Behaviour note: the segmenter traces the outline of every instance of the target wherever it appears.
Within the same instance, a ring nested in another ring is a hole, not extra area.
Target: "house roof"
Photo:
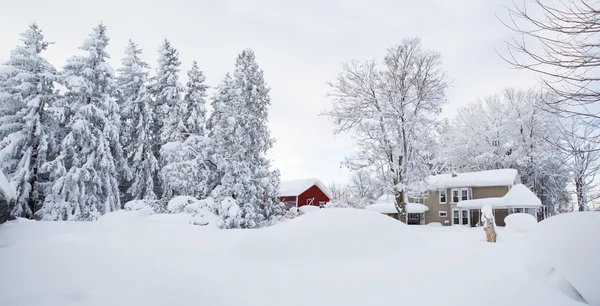
[[[395,197],[392,195],[384,194],[373,204],[365,207],[366,210],[375,211],[375,212],[388,214],[397,213],[395,205]],[[429,210],[428,206],[418,203],[407,203],[406,207],[407,213],[423,213]]]
[[[313,178],[308,178],[306,179],[301,179],[286,181],[281,181],[279,190],[277,195],[280,197],[293,196],[298,196],[313,186],[317,186],[329,199],[333,199],[332,195],[328,188],[320,180]]]
[[[16,193],[14,189],[9,183],[7,179],[2,171],[0,171],[0,195],[6,199],[8,200],[16,198]]]
[[[505,202],[508,207],[541,207],[542,205],[541,200],[528,188],[522,184],[517,184],[511,188],[507,194],[503,198]]]
[[[457,203],[457,207],[475,209],[481,209],[483,206],[488,205],[495,209],[516,208],[536,208],[542,206],[540,199],[528,188],[522,184],[517,184],[511,188],[507,194],[503,197],[495,197],[460,201]]]
[[[509,186],[515,184],[518,180],[518,171],[514,169],[498,169],[496,170],[491,170],[474,172],[458,173],[453,177],[453,173],[442,174],[430,176],[425,180],[431,187],[436,188],[472,187],[504,186]]]

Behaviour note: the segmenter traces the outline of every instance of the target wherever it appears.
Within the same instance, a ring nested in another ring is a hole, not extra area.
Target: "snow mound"
[[[525,213],[515,213],[508,215],[504,220],[505,224],[505,229],[510,231],[522,233],[531,231],[537,224],[537,219],[533,215]]]
[[[320,210],[320,207],[311,205],[305,205],[300,207],[299,208],[299,212],[303,214],[304,214],[317,211]]]
[[[341,209],[322,209],[274,226],[253,231],[246,238],[234,247],[234,253],[242,257],[260,260],[273,261],[336,260],[353,256],[357,257],[395,253],[410,252],[426,245],[418,233],[401,222],[381,214],[364,210],[339,208]]]
[[[532,231],[527,234],[526,242],[527,250],[530,256],[529,261],[529,271],[547,271],[543,273],[532,273],[536,276],[544,278],[544,282],[552,284],[564,292],[572,292],[566,295],[572,297],[577,295],[570,288],[574,288],[589,305],[600,305],[600,291],[597,286],[600,282],[600,270],[594,261],[600,258],[600,240],[597,235],[600,231],[600,212],[577,212],[554,216],[539,223]]]
[[[120,210],[108,213],[103,215],[98,218],[96,222],[107,224],[125,224],[135,222],[141,222],[147,217],[155,213],[150,207],[146,207],[138,210],[131,210],[133,211],[125,210]]]

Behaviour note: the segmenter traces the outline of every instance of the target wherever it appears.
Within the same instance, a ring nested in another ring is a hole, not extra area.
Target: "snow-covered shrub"
[[[338,201],[334,200],[325,204],[324,208],[351,208],[351,206],[347,203],[344,201]]]
[[[537,219],[533,215],[525,213],[516,213],[508,215],[504,220],[506,226],[504,227],[508,230],[521,233],[528,232],[534,228],[537,224]]]
[[[229,197],[225,197],[216,206],[219,219],[218,223],[220,228],[239,228],[243,222],[242,215],[242,211],[237,203],[233,198]]]
[[[179,213],[183,212],[187,205],[198,202],[199,201],[195,198],[190,196],[176,196],[169,201],[167,205],[167,210],[171,213]]]
[[[166,203],[162,200],[133,200],[128,202],[124,205],[124,209],[128,211],[136,211],[144,209],[151,209],[155,213],[163,213],[167,212],[166,207]]]

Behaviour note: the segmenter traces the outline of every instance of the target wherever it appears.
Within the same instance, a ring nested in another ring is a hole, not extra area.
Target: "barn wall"
[[[318,206],[319,206],[319,202],[323,202],[326,203],[330,201],[330,199],[315,185],[310,188],[300,195],[299,194],[298,201],[298,207],[303,206],[308,204],[307,200],[311,198],[314,198],[313,205]]]

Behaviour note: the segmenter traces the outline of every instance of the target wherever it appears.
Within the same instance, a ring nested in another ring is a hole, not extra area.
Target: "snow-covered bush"
[[[183,212],[187,205],[189,205],[197,202],[199,201],[195,198],[190,196],[176,196],[169,201],[167,205],[167,210],[171,213],[179,213]]]
[[[505,217],[504,221],[506,225],[505,228],[512,231],[521,233],[528,232],[534,228],[537,224],[537,219],[530,214],[524,213],[515,213],[509,215]]]
[[[351,208],[351,207],[347,202],[343,201],[338,201],[334,200],[325,204],[324,208]]]
[[[149,209],[156,213],[167,213],[165,202],[162,200],[133,200],[128,202],[124,205],[124,209],[128,211],[136,211],[145,209]]]

